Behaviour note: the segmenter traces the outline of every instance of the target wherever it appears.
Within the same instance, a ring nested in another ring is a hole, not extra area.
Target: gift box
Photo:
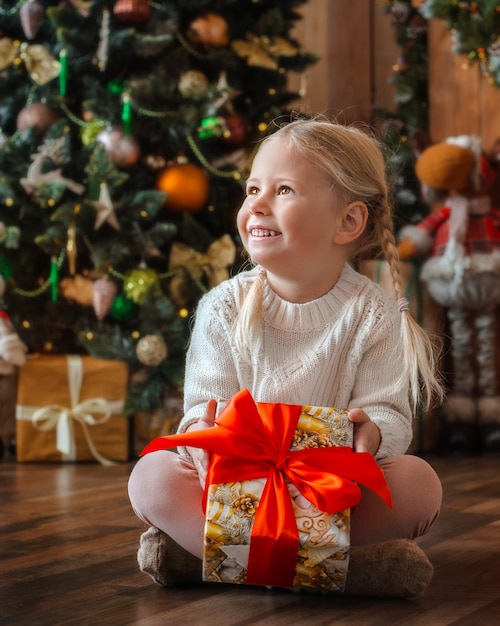
[[[227,583],[247,583],[249,553],[256,512],[261,501],[267,478],[251,480],[213,484],[208,487],[204,546],[203,575],[204,581]],[[293,587],[312,588],[339,591],[344,590],[349,560],[350,534],[350,508],[334,513],[322,512],[307,500],[293,484],[287,480],[287,487],[296,523],[299,538],[293,583]],[[298,450],[322,447],[343,446],[352,447],[353,425],[347,418],[347,410],[302,405],[290,450]]]
[[[374,491],[390,505],[390,495],[382,473],[370,453],[355,453],[352,449],[352,427],[345,410],[282,404],[255,403],[247,389],[232,398],[216,420],[216,427],[155,439],[144,449],[143,454],[180,445],[199,447],[212,451],[204,499],[206,516],[203,576],[205,581],[343,591],[348,568],[350,508],[360,502],[361,493],[357,482]]]
[[[105,466],[118,461],[126,461],[129,457],[129,420],[121,415],[128,382],[128,368],[124,362],[112,360],[100,360],[89,356],[69,355],[33,355],[19,371],[16,417],[16,455],[19,462],[60,461],[98,461]]]

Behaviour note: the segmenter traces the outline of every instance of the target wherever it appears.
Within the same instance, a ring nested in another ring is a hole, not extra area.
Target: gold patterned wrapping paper
[[[210,582],[245,584],[252,528],[256,510],[265,485],[265,478],[209,485],[208,492],[204,547],[203,576],[205,581]],[[293,587],[340,591],[344,590],[349,560],[350,534],[350,509],[334,514],[322,513],[305,498],[292,484],[288,482],[288,489],[292,502],[299,535],[299,547]],[[331,446],[352,446],[353,426],[347,417],[347,410],[319,407],[303,406],[290,450]]]
[[[112,464],[117,461],[126,461],[129,457],[129,420],[121,415],[128,382],[128,367],[121,361],[96,359],[89,356],[65,355],[33,355],[19,370],[18,392],[16,412],[16,454],[18,462],[98,461],[104,465]]]

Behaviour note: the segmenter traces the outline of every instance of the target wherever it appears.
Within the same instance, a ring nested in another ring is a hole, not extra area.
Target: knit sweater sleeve
[[[381,442],[375,457],[379,459],[405,453],[411,443],[412,435],[412,415],[408,398],[408,380],[401,378],[402,364],[404,358],[401,339],[401,325],[400,314],[392,299],[374,298],[371,306],[365,308],[365,329],[360,329],[360,333],[352,347],[353,352],[362,346],[362,354],[358,360],[349,406],[353,408],[362,408],[379,428],[381,436]],[[360,340],[364,334],[364,341]]]
[[[184,393],[184,416],[180,422],[178,431],[183,432],[193,423],[199,420],[204,414],[209,399],[225,402],[240,390],[238,376],[234,361],[231,341],[232,327],[237,311],[238,303],[235,299],[232,281],[227,281],[206,294],[198,303],[186,358]]]

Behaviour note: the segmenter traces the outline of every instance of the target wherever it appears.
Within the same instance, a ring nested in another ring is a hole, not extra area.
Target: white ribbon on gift
[[[79,398],[83,379],[83,363],[81,357],[76,355],[68,355],[67,359],[68,371],[68,379],[71,407],[54,404],[39,408],[18,405],[16,415],[17,419],[31,419],[34,427],[42,431],[48,431],[56,427],[56,446],[66,460],[76,460],[76,449],[74,433],[74,422],[77,421],[81,424],[87,444],[92,455],[103,465],[109,466],[117,464],[100,454],[94,444],[88,427],[104,423],[110,418],[112,414],[120,413],[123,407],[123,401],[110,402],[102,398],[94,398],[79,402]],[[94,417],[93,413],[103,414],[100,418]]]

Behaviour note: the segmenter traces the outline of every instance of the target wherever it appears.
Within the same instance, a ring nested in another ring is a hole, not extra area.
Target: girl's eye
[[[258,188],[256,187],[249,187],[248,189],[247,187],[247,192],[246,192],[248,196],[253,195],[257,195],[258,193]]]
[[[278,195],[286,195],[292,192],[291,188],[285,185],[284,185],[280,187],[278,191]]]

